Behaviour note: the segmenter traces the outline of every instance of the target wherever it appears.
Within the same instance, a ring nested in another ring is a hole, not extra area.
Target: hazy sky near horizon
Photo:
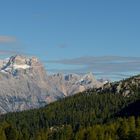
[[[103,77],[122,78],[128,75],[139,73],[140,69],[140,48],[140,0],[0,0],[0,56],[4,57],[20,53],[18,54],[34,55],[40,58],[44,63],[49,71],[56,72],[77,72],[82,73],[92,71],[98,75]],[[105,62],[104,58],[108,58]]]

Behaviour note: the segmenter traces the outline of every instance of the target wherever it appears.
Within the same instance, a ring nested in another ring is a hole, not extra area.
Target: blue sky
[[[128,75],[139,73],[140,61],[136,61],[140,55],[140,0],[23,0],[1,0],[0,5],[0,51],[1,57],[6,57],[17,53],[29,55],[35,55],[41,59],[49,72],[77,72],[84,73],[92,71],[100,77],[119,77],[120,74],[123,79],[125,74]],[[111,58],[113,56],[117,56],[113,62],[107,61],[98,63],[98,67],[94,58],[93,61],[93,56],[99,59],[103,59],[102,55]],[[81,57],[81,63],[84,57],[87,61],[79,64],[71,63],[63,63],[64,60],[68,61],[79,60]],[[125,60],[121,59],[120,65],[118,65],[118,59],[123,57],[129,57],[129,60]],[[127,68],[122,66],[122,63],[126,63],[126,61],[129,61]],[[119,70],[113,69],[116,67],[123,67]],[[89,66],[89,61],[94,62],[93,64]],[[135,68],[132,64],[133,60],[136,65]],[[107,70],[108,67],[112,67],[108,71]],[[132,57],[138,57],[135,59]],[[133,69],[128,67],[134,67]]]

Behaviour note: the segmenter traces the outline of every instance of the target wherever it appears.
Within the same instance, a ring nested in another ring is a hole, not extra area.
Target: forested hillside
[[[136,102],[140,99],[138,93],[133,95],[129,97],[125,97],[119,94],[105,93],[96,94],[91,90],[84,92],[61,100],[53,103],[43,108],[34,110],[27,111],[16,113],[10,113],[1,117],[0,120],[1,125],[0,126],[0,140],[83,140],[104,140],[131,139],[140,139],[140,119],[138,114],[135,118],[135,114],[128,112],[132,110],[125,109],[130,106]],[[120,118],[119,115],[121,116],[123,112],[120,112],[124,109],[126,110],[123,118]],[[127,114],[131,114],[133,117],[128,118]],[[133,106],[135,109],[138,106]]]

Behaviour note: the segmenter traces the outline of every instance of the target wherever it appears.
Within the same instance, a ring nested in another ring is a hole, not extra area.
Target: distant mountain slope
[[[103,86],[104,82],[99,82],[101,81],[96,80],[92,73],[84,74],[86,75],[71,74],[67,74],[65,75],[61,73],[57,73],[59,74],[55,74],[53,75],[47,76],[47,84],[50,85],[51,89],[60,91],[61,92],[66,96],[72,95],[76,93],[82,92],[88,89],[93,88],[98,88],[102,86]]]
[[[123,95],[124,96],[130,97],[129,96],[137,93],[140,92],[140,75],[136,75],[138,76],[134,76],[121,81],[110,83],[105,84],[103,87],[96,89],[96,92],[103,93],[113,93],[118,94],[118,93]]]
[[[91,73],[84,76],[82,76],[74,74],[65,75],[61,74],[49,75],[46,74],[46,71],[42,63],[35,57],[27,57],[19,55],[14,55],[16,56],[10,56],[12,57],[0,61],[0,114],[16,111],[20,111],[34,108],[38,108],[52,102],[64,97],[72,95],[90,88],[95,88],[99,87],[103,85],[104,84],[98,81],[97,81]]]

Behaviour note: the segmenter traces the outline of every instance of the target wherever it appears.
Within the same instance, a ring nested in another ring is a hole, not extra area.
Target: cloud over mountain
[[[124,73],[124,72],[128,74],[132,72],[136,72],[140,71],[140,57],[130,57],[112,56],[104,56],[100,57],[86,56],[88,57],[84,56],[86,57],[82,57],[70,59],[55,60],[47,61],[47,63],[54,63],[58,64],[69,65],[82,66],[82,68],[80,69],[76,69],[71,71],[80,72],[84,72],[91,71],[95,72],[102,73],[102,75],[106,75],[110,74],[115,75],[120,75]],[[63,71],[65,71],[64,69]]]

